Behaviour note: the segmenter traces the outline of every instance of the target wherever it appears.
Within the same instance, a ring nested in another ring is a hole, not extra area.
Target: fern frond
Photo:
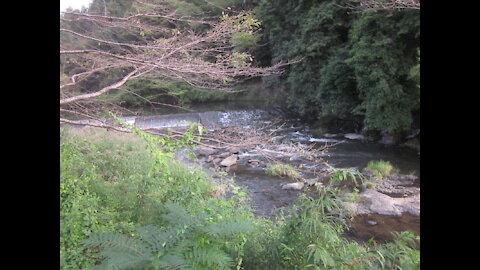
[[[207,270],[218,269],[229,269],[234,266],[234,262],[230,256],[223,251],[219,249],[212,247],[195,247],[190,251],[185,254],[185,258],[189,263],[193,269],[203,269]]]
[[[116,233],[107,233],[105,234],[94,234],[87,239],[83,242],[85,246],[90,247],[98,247],[104,250],[107,254],[109,249],[112,252],[128,254],[132,254],[139,257],[144,257],[148,256],[150,250],[145,244],[135,239]]]
[[[186,228],[196,229],[203,224],[204,224],[206,219],[209,215],[206,213],[201,213],[195,216],[190,215],[181,205],[173,203],[169,204],[164,205],[167,209],[168,213],[161,215],[162,219],[174,226]]]
[[[175,245],[182,239],[184,239],[189,230],[183,230],[182,231],[183,227],[177,227],[164,230],[154,226],[149,225],[142,227],[137,230],[141,238],[149,247],[151,252],[157,252],[167,248],[173,247]]]
[[[180,205],[175,203],[170,203],[172,204],[166,204],[165,207],[166,208],[168,213],[166,214],[161,215],[162,219],[163,219],[173,225],[184,224],[190,223],[191,219],[191,217],[184,208]]]
[[[188,265],[187,261],[181,255],[177,254],[168,254],[158,259],[156,259],[152,262],[152,266],[157,267],[160,269],[171,270],[191,270],[191,269]]]
[[[151,256],[139,256],[134,254],[122,253],[123,252],[118,253],[110,251],[106,251],[108,252],[108,260],[106,260],[104,269],[121,270],[140,269],[144,269],[150,262],[152,258]]]
[[[242,233],[250,231],[254,228],[252,224],[248,222],[244,221],[227,220],[219,223],[214,224],[210,224],[202,228],[202,231],[211,236],[220,237],[226,237],[235,235],[239,233]]]

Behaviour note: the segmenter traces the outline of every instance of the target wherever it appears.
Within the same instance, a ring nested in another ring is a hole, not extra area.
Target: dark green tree
[[[303,58],[302,62],[292,65],[281,79],[287,95],[286,105],[294,112],[306,120],[315,121],[327,116],[351,122],[349,129],[361,130],[356,124],[360,123],[364,131],[386,129],[391,132],[399,132],[409,129],[412,123],[412,114],[417,113],[419,109],[419,46],[420,26],[418,9],[369,11],[352,13],[347,7],[352,1],[339,1],[261,0],[258,8],[258,16],[263,22],[264,28],[262,43],[268,43],[269,50],[262,49],[261,53],[270,54],[259,58],[272,63],[288,59]]]
[[[351,35],[352,42],[351,57],[347,62],[354,67],[357,84],[357,88],[361,102],[353,111],[365,117],[365,129],[380,129],[387,128],[391,133],[409,129],[412,122],[412,111],[418,110],[420,104],[419,95],[419,88],[410,75],[412,68],[418,63],[416,58],[419,45],[419,19],[418,12],[413,10],[399,12],[383,11],[362,13],[352,26]]]

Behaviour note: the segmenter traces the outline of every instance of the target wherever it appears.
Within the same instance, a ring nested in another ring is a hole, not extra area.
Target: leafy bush
[[[358,187],[365,182],[365,178],[363,176],[358,170],[347,168],[335,168],[325,162],[324,164],[328,167],[331,175],[332,175],[329,180],[329,184],[331,185],[335,185],[335,184],[340,186],[347,187],[357,188]]]
[[[213,197],[213,186],[207,182],[205,176],[171,159],[171,155],[163,151],[186,145],[194,136],[175,142],[163,141],[145,134],[143,140],[138,136],[126,135],[94,129],[63,131],[62,132],[60,159],[61,163],[60,188],[61,208],[60,214],[61,232],[60,236],[62,269],[83,269],[95,262],[90,253],[81,249],[80,242],[94,232],[111,231],[121,233],[132,233],[137,225],[156,224],[160,205],[169,202],[178,202],[188,207],[199,208],[199,202]],[[164,148],[157,148],[161,142]]]
[[[407,231],[393,233],[395,240],[392,242],[381,245],[375,244],[372,250],[377,251],[374,257],[376,261],[376,265],[370,269],[409,269],[413,270],[420,269],[420,250],[416,248],[420,242],[420,237],[415,235],[411,232]]]
[[[62,269],[81,269],[91,264],[91,260],[88,253],[83,253],[80,244],[84,237],[99,229],[100,225],[100,215],[99,198],[90,192],[88,187],[95,175],[94,169],[79,156],[79,152],[70,144],[61,144],[60,161],[61,168],[60,179],[60,257]]]
[[[227,92],[204,89],[194,87],[184,82],[180,82],[161,80],[157,78],[150,78],[152,79],[133,80],[129,81],[123,89],[112,91],[107,95],[104,98],[111,102],[119,103],[126,106],[147,106],[151,103],[160,103],[184,105],[190,103],[222,101],[232,98],[233,94]]]
[[[306,195],[302,195],[297,203],[291,210],[287,212],[285,220],[273,227],[274,233],[270,233],[273,237],[264,240],[269,248],[261,253],[253,254],[245,260],[249,269],[341,269],[350,260],[360,258],[368,252],[362,246],[354,242],[350,243],[341,237],[343,230],[342,219],[345,214],[341,204],[341,200],[334,189],[319,188],[315,199]]]

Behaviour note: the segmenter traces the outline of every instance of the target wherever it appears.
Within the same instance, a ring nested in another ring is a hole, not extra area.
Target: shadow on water
[[[356,215],[349,223],[350,229],[348,236],[358,241],[367,241],[373,237],[377,242],[386,242],[394,240],[393,231],[411,231],[416,235],[420,236],[420,216],[416,216],[406,213],[401,216],[392,216],[373,214]],[[416,248],[420,248],[419,243]]]
[[[235,176],[235,183],[241,187],[245,188],[251,200],[254,215],[270,219],[274,217],[276,211],[284,207],[292,205],[298,198],[298,194],[302,191],[288,190],[282,190],[282,185],[290,182],[288,179],[266,175],[262,168],[253,168],[243,165],[235,165],[230,168],[230,173]]]
[[[389,161],[394,167],[398,168],[401,174],[411,174],[420,175],[420,155],[414,150],[405,147],[395,146],[388,146],[377,143],[368,142],[346,141],[343,143],[339,144],[332,148],[325,154],[324,159],[330,164],[335,167],[345,168],[346,167],[355,167],[361,170],[362,169],[367,166],[368,162],[374,160],[380,160]]]

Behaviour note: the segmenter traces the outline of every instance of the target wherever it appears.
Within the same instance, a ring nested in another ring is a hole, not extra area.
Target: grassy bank
[[[189,168],[173,158],[173,152],[180,147],[190,147],[191,136],[174,143],[140,132],[133,134],[124,134],[92,129],[62,130],[60,151],[61,171],[60,180],[61,226],[60,245],[61,269],[88,269],[94,266],[104,270],[109,265],[117,269],[397,269],[419,269],[419,251],[410,247],[414,237],[407,233],[400,234],[397,241],[387,244],[374,244],[364,245],[348,241],[341,237],[344,227],[342,222],[343,212],[337,192],[332,189],[320,188],[317,200],[303,195],[296,206],[286,212],[274,222],[253,216],[245,193],[235,186],[226,187],[216,183],[200,170]],[[225,189],[230,189],[234,195],[228,198],[223,196]]]

